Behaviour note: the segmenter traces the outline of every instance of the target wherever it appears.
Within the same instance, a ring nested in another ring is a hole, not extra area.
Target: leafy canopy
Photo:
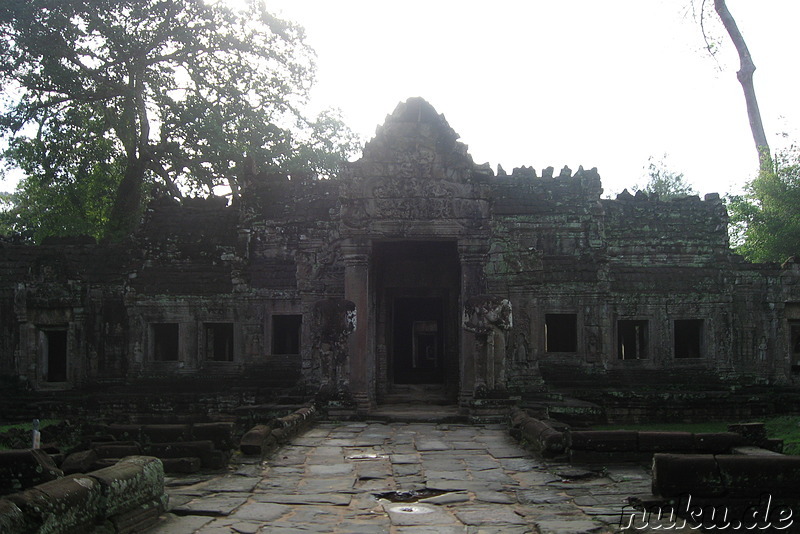
[[[646,182],[644,186],[636,186],[633,190],[642,190],[650,195],[653,194],[657,195],[661,198],[666,198],[691,195],[696,194],[691,185],[687,183],[683,173],[678,173],[669,169],[666,160],[666,153],[661,159],[656,160],[651,156],[648,160],[648,165],[646,168]]]
[[[787,150],[777,151],[769,166],[761,170],[758,176],[748,184],[743,195],[728,196],[728,207],[731,223],[732,241],[736,250],[750,260],[757,262],[771,261],[782,262],[791,256],[800,254],[800,148],[793,146]]]
[[[355,138],[333,111],[310,120],[300,113],[313,79],[313,53],[305,43],[302,28],[268,14],[263,2],[252,1],[243,11],[233,11],[220,2],[208,3],[202,0],[7,0],[0,5],[0,83],[7,89],[0,116],[0,130],[7,138],[8,147],[2,155],[7,165],[21,169],[26,174],[3,221],[35,235],[79,233],[122,235],[134,229],[148,194],[166,194],[177,197],[189,194],[210,194],[221,185],[237,198],[236,164],[246,153],[270,171],[316,176],[333,174],[343,159],[353,150]]]

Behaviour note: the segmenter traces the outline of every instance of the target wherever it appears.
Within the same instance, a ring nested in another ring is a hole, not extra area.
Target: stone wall
[[[347,379],[362,408],[389,394],[397,381],[393,320],[397,299],[428,298],[443,303],[443,384],[449,399],[471,400],[485,367],[471,334],[460,329],[461,306],[473,296],[492,295],[511,302],[514,323],[503,335],[506,390],[517,395],[532,395],[548,387],[676,387],[726,388],[731,382],[793,385],[800,376],[800,364],[791,353],[791,326],[800,324],[800,266],[754,265],[742,261],[728,249],[726,209],[717,195],[662,200],[640,193],[604,200],[598,170],[545,169],[540,175],[528,167],[494,175],[487,165],[476,165],[443,116],[419,98],[401,104],[365,148],[361,160],[348,164],[337,179],[321,180],[260,172],[253,161],[244,161],[239,178],[241,197],[229,206],[225,199],[156,200],[148,209],[141,227],[127,242],[111,245],[78,238],[31,246],[8,240],[0,241],[0,375],[39,391],[145,382],[165,385],[183,379],[196,392],[217,380],[243,380],[254,387],[291,389],[298,395],[312,396],[323,381],[316,369],[311,316],[316,301],[341,297],[356,303],[357,325],[348,342]]]

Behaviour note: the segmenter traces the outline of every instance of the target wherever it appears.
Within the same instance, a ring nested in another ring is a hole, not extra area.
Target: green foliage
[[[95,235],[128,233],[135,226],[148,190],[165,191],[173,197],[211,193],[220,186],[237,194],[235,165],[246,154],[269,171],[290,172],[311,176],[331,176],[354,146],[354,136],[332,112],[310,120],[300,111],[313,80],[313,53],[305,43],[302,28],[270,15],[262,2],[253,1],[242,11],[233,11],[220,2],[196,0],[8,0],[0,5],[0,80],[7,97],[0,110],[0,131],[10,139],[3,157],[8,165],[22,169],[27,174],[13,200],[12,227],[34,236],[80,232]]]
[[[591,428],[594,430],[619,430],[642,431],[684,432],[701,433],[726,432],[728,427],[728,423],[722,422],[707,421],[699,423],[647,423],[627,424],[605,425],[596,425]]]
[[[683,173],[677,173],[669,169],[666,162],[666,153],[660,160],[656,160],[651,156],[648,160],[648,165],[646,169],[646,174],[647,182],[643,187],[635,186],[634,190],[642,190],[650,195],[654,194],[663,199],[673,197],[684,196],[696,194],[691,185],[686,182]]]
[[[777,152],[773,159],[764,167],[756,178],[748,184],[743,195],[730,195],[727,200],[731,223],[731,240],[737,252],[754,262],[782,262],[791,256],[800,253],[800,149],[794,146],[787,150]]]
[[[601,425],[593,426],[592,430],[620,430],[643,431],[680,431],[697,433],[712,432],[726,432],[729,422],[709,422],[698,423],[653,423],[621,425]],[[784,454],[800,454],[800,416],[792,415],[785,416],[774,416],[764,421],[765,427],[769,438],[780,439],[784,440]]]
[[[800,416],[778,416],[770,419],[765,422],[765,426],[767,430],[767,435],[771,438],[783,439],[784,443],[783,453],[788,454],[796,455],[800,454]]]

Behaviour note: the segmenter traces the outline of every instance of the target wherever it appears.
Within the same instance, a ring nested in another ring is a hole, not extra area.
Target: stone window
[[[694,319],[688,320],[674,320],[674,350],[675,358],[698,358],[702,357],[703,320]]]
[[[230,362],[234,360],[234,327],[233,323],[206,323],[204,326],[205,342],[205,356],[207,360]]]
[[[178,323],[155,323],[151,325],[152,339],[152,353],[154,361],[178,361],[179,357],[179,327]]]
[[[648,327],[648,320],[619,320],[617,323],[617,340],[618,358],[621,360],[634,360],[647,359],[649,350],[648,344],[649,340]]]
[[[545,352],[577,352],[577,314],[545,314]]]
[[[44,330],[44,362],[43,377],[46,382],[67,382],[67,329]]]
[[[301,335],[302,315],[272,315],[272,355],[296,355],[300,354],[300,343]]]

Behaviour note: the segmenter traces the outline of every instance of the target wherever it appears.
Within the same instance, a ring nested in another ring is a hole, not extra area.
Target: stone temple
[[[800,377],[800,264],[749,264],[729,250],[726,209],[718,195],[665,199],[625,193],[605,200],[597,170],[515,169],[511,175],[476,164],[442,115],[421,98],[399,104],[357,159],[333,179],[308,181],[257,172],[257,162],[244,162],[240,176],[241,200],[229,206],[222,198],[153,201],[138,231],[124,244],[97,244],[86,238],[52,239],[36,247],[7,240],[0,242],[0,374],[9,382],[40,392],[160,384],[167,390],[185,387],[208,394],[257,383],[334,403],[363,414],[422,389],[467,412],[482,399],[523,399],[560,388],[629,391],[654,385],[729,390],[731,384],[790,388]]]

